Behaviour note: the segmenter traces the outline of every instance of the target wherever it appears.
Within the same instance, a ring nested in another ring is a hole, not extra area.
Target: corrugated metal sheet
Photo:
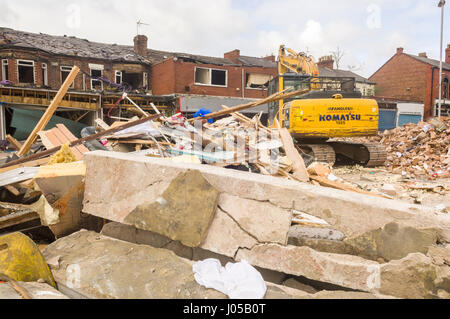
[[[202,108],[208,109],[212,112],[222,110],[222,105],[226,106],[231,107],[252,102],[256,101],[256,99],[251,99],[232,97],[205,96],[192,96],[180,96],[181,110],[183,112],[195,112]],[[246,109],[244,113],[258,113],[262,111],[267,114],[269,105],[265,104],[250,109]]]
[[[11,123],[11,127],[17,128],[14,134],[15,138],[19,140],[23,140],[27,139],[29,135],[32,131],[44,113],[44,111],[36,110],[29,110],[13,107],[13,115]],[[88,125],[69,120],[65,118],[53,115],[51,119],[48,124],[44,130],[48,130],[56,126],[56,124],[64,124],[77,138],[81,138],[81,130]]]
[[[389,130],[394,128],[396,127],[397,111],[398,110],[379,109],[379,131]]]
[[[420,122],[422,120],[422,116],[419,114],[399,114],[398,119],[398,125],[399,127],[404,125],[407,124],[412,123],[416,124]]]

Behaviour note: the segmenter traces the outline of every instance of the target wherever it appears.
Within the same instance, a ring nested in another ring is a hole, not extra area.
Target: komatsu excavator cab
[[[318,67],[313,58],[303,53],[298,53],[282,45],[279,50],[278,65],[278,76],[269,83],[269,95],[291,88],[295,90],[306,89],[307,93],[270,103],[268,109],[268,126],[274,128],[282,127],[287,128],[296,141],[296,146],[303,153],[313,157],[316,161],[327,162],[332,165],[338,160],[348,160],[353,163],[369,166],[383,165],[386,159],[386,151],[381,145],[373,143],[355,143],[332,139],[337,138],[363,136],[372,136],[377,134],[379,121],[378,104],[374,99],[363,99],[360,92],[355,89],[355,77],[320,77]]]

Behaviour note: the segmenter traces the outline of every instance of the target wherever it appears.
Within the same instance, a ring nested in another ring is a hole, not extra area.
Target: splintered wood
[[[62,124],[57,124],[56,127],[51,129],[47,131],[42,131],[38,133],[45,147],[49,149],[65,144],[68,142],[72,142],[76,140],[76,137]],[[71,149],[77,160],[81,160],[83,158],[83,154],[89,151],[84,145],[78,145],[71,148]]]

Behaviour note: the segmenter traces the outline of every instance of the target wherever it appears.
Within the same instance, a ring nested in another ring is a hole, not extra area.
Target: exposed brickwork
[[[21,59],[28,60],[33,60],[35,64],[34,72],[35,76],[34,87],[44,87],[42,67],[43,62],[47,64],[47,68],[48,86],[55,90],[59,89],[62,83],[61,71],[60,66],[78,66],[80,70],[89,74],[90,71],[89,66],[90,63],[104,65],[103,76],[109,80],[115,83],[115,70],[125,70],[128,72],[139,73],[146,72],[150,74],[151,67],[149,65],[118,63],[114,63],[110,61],[92,59],[56,56],[37,51],[23,51],[19,50],[9,51],[0,51],[0,59],[8,58],[9,66],[9,79],[14,85],[25,86],[30,86],[30,84],[18,84],[17,60]],[[81,71],[75,79],[74,89],[79,91],[86,87],[87,92],[91,90],[90,80],[89,76],[85,76],[85,84],[83,87],[83,75]]]
[[[394,56],[373,75],[368,79],[377,83],[376,88],[376,95],[380,97],[385,97],[392,98],[404,101],[411,101],[424,103],[425,118],[432,116],[432,101],[438,98],[439,86],[439,69],[433,67],[429,64],[420,61],[403,53],[403,49],[399,48]],[[450,78],[450,71],[443,70],[443,74]]]
[[[224,58],[225,58],[233,62],[234,63],[239,64],[238,58],[240,57],[240,50],[236,49],[235,50],[228,52],[224,54]]]
[[[147,53],[148,42],[148,38],[144,35],[138,35],[134,37],[134,49],[136,53],[142,56],[145,56]]]
[[[180,59],[175,62],[172,57],[158,64],[153,65],[152,70],[152,86],[153,94],[158,95],[170,94],[175,93],[220,96],[255,98],[262,98],[267,96],[267,90],[255,89],[250,89],[244,88],[244,94],[242,91],[244,85],[246,80],[246,73],[251,73],[268,74],[276,77],[277,72],[276,68],[247,67],[237,66],[220,66],[208,64],[198,64],[184,61]],[[227,71],[227,87],[207,85],[195,84],[195,67],[218,69]]]

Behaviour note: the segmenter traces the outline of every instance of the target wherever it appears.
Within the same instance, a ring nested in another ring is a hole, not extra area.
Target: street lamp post
[[[440,49],[440,61],[439,82],[439,90],[438,111],[438,116],[440,119],[441,115],[442,95],[442,61],[443,41],[443,33],[444,13],[444,8],[446,1],[444,0],[440,0],[437,6],[441,8],[441,28]]]

